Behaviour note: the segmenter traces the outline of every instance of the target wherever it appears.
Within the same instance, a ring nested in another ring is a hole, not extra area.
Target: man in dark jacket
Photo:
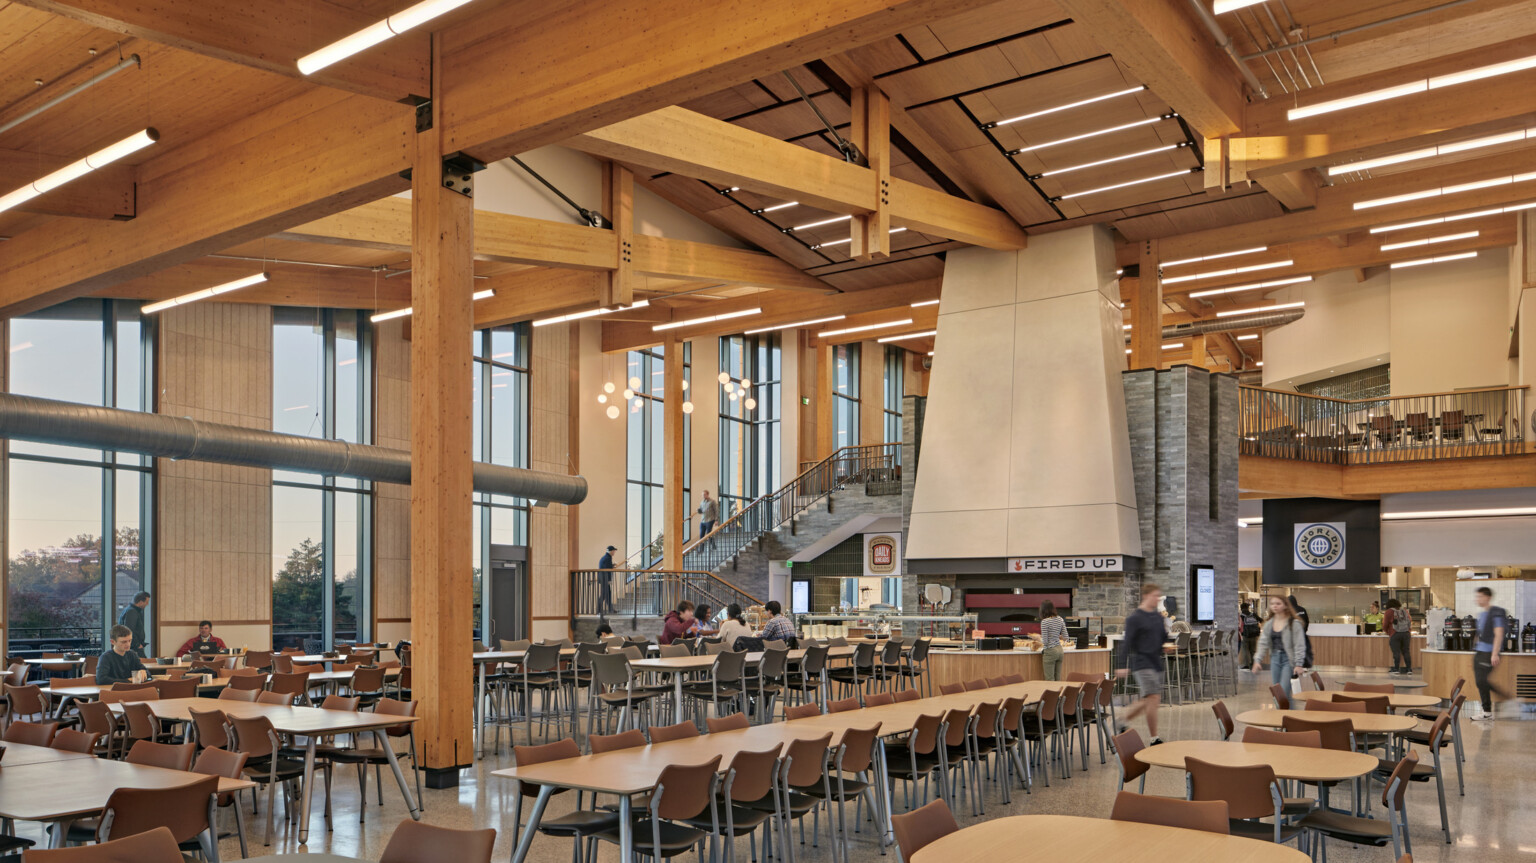
[[[598,604],[597,611],[600,616],[611,614],[615,611],[612,600],[612,583],[614,566],[613,552],[617,550],[615,546],[609,545],[600,559],[598,565],[600,572],[597,577],[598,581]]]
[[[132,635],[131,649],[137,654],[142,656],[147,642],[145,631],[144,611],[151,597],[150,593],[141,591],[135,595],[131,604],[123,610],[118,623],[128,628]]]
[[[694,603],[684,600],[678,604],[677,608],[665,617],[663,631],[658,640],[659,644],[666,645],[686,636],[687,631],[692,625],[694,618]]]
[[[1150,734],[1149,746],[1163,743],[1158,734],[1157,714],[1163,689],[1165,661],[1162,647],[1169,639],[1161,614],[1157,610],[1163,595],[1158,585],[1148,583],[1142,586],[1141,603],[1125,619],[1122,653],[1124,664],[1116,673],[1118,677],[1131,677],[1136,683],[1140,698],[1120,715],[1126,722],[1144,713]],[[1121,725],[1118,731],[1123,731],[1126,726]]]
[[[122,682],[136,682],[135,677],[145,669],[138,655],[132,651],[131,646],[134,635],[128,627],[120,624],[114,626],[111,631],[111,647],[101,655],[98,661],[95,679],[98,684],[105,685]]]

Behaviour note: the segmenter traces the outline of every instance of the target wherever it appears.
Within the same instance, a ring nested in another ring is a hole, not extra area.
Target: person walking
[[[608,545],[598,564],[599,573],[597,577],[598,583],[598,598],[597,611],[600,617],[614,613],[614,606],[612,600],[613,587],[612,582],[613,576],[612,572],[615,567],[613,556],[616,547]]]
[[[700,530],[699,537],[702,539],[712,531],[718,518],[718,504],[710,495],[707,489],[702,492],[702,499],[697,511],[700,516]]]
[[[1382,619],[1383,630],[1388,636],[1393,665],[1389,672],[1395,674],[1411,674],[1411,615],[1396,598],[1387,600],[1387,607]]]
[[[1299,661],[1293,658],[1293,666],[1299,670],[1311,671],[1313,665],[1313,653],[1310,640],[1309,629],[1310,625],[1305,608],[1301,607],[1293,592],[1287,599],[1292,613],[1302,623],[1302,653]]]
[[[1145,714],[1150,737],[1149,746],[1164,742],[1158,735],[1157,715],[1164,683],[1165,665],[1163,646],[1169,639],[1159,605],[1162,599],[1162,591],[1157,585],[1148,583],[1142,586],[1141,603],[1125,618],[1122,665],[1115,673],[1118,678],[1131,677],[1136,683],[1140,698],[1127,709],[1123,717],[1128,721]],[[1127,726],[1122,723],[1116,731],[1123,732]]]
[[[1258,639],[1261,633],[1262,621],[1254,612],[1250,603],[1241,603],[1240,609],[1241,643],[1239,665],[1246,668],[1253,663]]]
[[[1310,628],[1310,620],[1307,610],[1300,603],[1293,591],[1288,597],[1288,601],[1295,615],[1300,621],[1304,630]]]
[[[1492,604],[1492,590],[1486,586],[1481,586],[1476,589],[1475,600],[1481,610],[1477,618],[1477,624],[1473,663],[1475,681],[1480,698],[1481,714],[1473,718],[1477,721],[1492,722],[1495,717],[1492,701],[1492,694],[1498,694],[1501,700],[1508,701],[1512,696],[1490,680],[1491,671],[1500,665],[1502,648],[1508,628],[1508,614],[1503,608]]]
[[[1305,630],[1285,597],[1273,596],[1269,600],[1269,617],[1258,640],[1252,670],[1256,674],[1260,673],[1266,657],[1270,663],[1272,683],[1282,686],[1287,696],[1292,694],[1292,679],[1299,676],[1306,657]]]
[[[1042,642],[1042,662],[1045,681],[1060,681],[1060,672],[1064,650],[1061,642],[1067,637],[1067,630],[1063,620],[1051,600],[1042,600],[1039,609],[1041,638]]]
[[[132,636],[132,641],[129,648],[142,658],[147,642],[145,631],[144,611],[151,597],[150,592],[140,591],[134,597],[130,605],[123,609],[117,624],[128,628]]]

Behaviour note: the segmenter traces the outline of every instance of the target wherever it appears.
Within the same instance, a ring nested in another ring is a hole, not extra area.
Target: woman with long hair
[[[1277,595],[1269,598],[1269,616],[1264,625],[1259,638],[1252,671],[1258,675],[1266,658],[1270,661],[1272,683],[1282,685],[1288,697],[1292,693],[1291,680],[1300,675],[1302,666],[1306,658],[1306,637],[1303,627],[1286,598]]]
[[[736,603],[732,603],[726,607],[726,618],[719,628],[719,637],[722,643],[726,645],[728,649],[734,650],[736,639],[743,636],[752,636],[752,630],[745,623],[741,607]]]
[[[1068,636],[1064,621],[1057,612],[1053,602],[1044,599],[1039,606],[1040,627],[1043,651],[1042,660],[1044,679],[1048,681],[1056,681],[1060,679],[1060,672],[1064,650],[1061,642]]]

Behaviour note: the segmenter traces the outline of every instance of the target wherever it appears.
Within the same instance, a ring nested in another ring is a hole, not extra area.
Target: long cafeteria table
[[[58,753],[62,757],[44,760],[40,753],[24,753],[41,760],[12,761],[14,744],[7,744],[0,777],[0,818],[39,822],[61,822],[50,833],[50,845],[56,847],[68,830],[68,822],[89,816],[104,809],[113,791],[121,787],[156,789],[177,788],[208,778],[203,774],[128,763],[79,753]],[[244,791],[257,785],[250,780],[219,777],[219,793]],[[26,747],[33,751],[43,747]]]
[[[524,863],[550,797],[559,788],[615,795],[619,797],[621,846],[619,859],[624,863],[634,860],[632,796],[654,790],[663,769],[670,764],[700,764],[719,754],[723,771],[737,752],[759,752],[798,740],[815,739],[831,733],[831,745],[836,747],[846,729],[879,726],[881,737],[910,733],[919,717],[956,709],[973,710],[980,704],[1018,697],[1035,704],[1045,691],[1071,685],[1063,682],[1032,681],[787,721],[768,723],[737,730],[712,732],[702,736],[494,771],[493,775],[539,786],[532,813],[520,836],[511,863]],[[875,788],[884,845],[891,834],[887,771],[881,746]],[[522,796],[516,796],[517,819],[521,820]]]
[[[1282,710],[1268,708],[1245,711],[1235,717],[1236,721],[1244,724],[1267,728],[1282,728],[1285,716],[1302,717],[1310,721],[1349,721],[1355,732],[1365,734],[1398,734],[1417,728],[1418,720],[1409,716],[1327,712],[1316,711]]]
[[[715,655],[690,655],[681,657],[649,658],[632,661],[629,666],[636,671],[669,675],[673,680],[675,716],[682,716],[684,699],[683,692],[684,679],[688,673],[707,672],[713,667]],[[852,657],[855,652],[854,646],[828,648],[828,660],[839,660]],[[751,667],[761,660],[766,651],[753,651],[746,654],[746,664]],[[791,662],[800,661],[807,651],[803,648],[786,651],[786,659]],[[823,673],[823,683],[825,683],[825,667]]]
[[[420,820],[420,810],[385,732],[389,727],[417,722],[417,717],[233,701],[213,702],[201,697],[144,701],[158,719],[176,722],[188,722],[190,708],[202,711],[217,709],[232,717],[268,717],[278,734],[306,739],[301,797],[299,844],[306,844],[309,828],[316,748],[319,738],[350,734],[373,733],[377,745],[384,753],[413,819]],[[114,704],[113,711],[120,711],[121,705]]]
[[[1139,750],[1134,757],[1139,761],[1152,766],[1184,770],[1186,758],[1192,757],[1207,762],[1229,766],[1268,764],[1279,779],[1332,783],[1355,779],[1376,769],[1379,763],[1376,757],[1360,753],[1267,744],[1245,743],[1238,741],[1184,740],[1167,742]]]
[[[1386,696],[1390,707],[1395,710],[1413,708],[1431,708],[1442,705],[1442,699],[1436,696],[1404,693],[1394,693]],[[1312,701],[1331,701],[1338,700],[1333,696],[1341,696],[1347,699],[1359,699],[1381,697],[1385,694],[1366,692],[1354,692],[1309,690],[1292,693],[1291,700]]]
[[[1066,815],[1021,815],[987,820],[941,837],[914,853],[909,863],[950,863],[968,860],[984,860],[994,863],[1028,863],[1039,860],[1104,860],[1127,859],[1142,863],[1184,863],[1191,860],[1227,860],[1248,863],[1302,863],[1309,858],[1294,847],[1253,839],[1210,832],[1157,825]]]
[[[4,753],[0,759],[0,775],[3,775],[3,768],[50,762],[97,757],[91,753],[79,753],[47,747],[11,742],[3,743]]]

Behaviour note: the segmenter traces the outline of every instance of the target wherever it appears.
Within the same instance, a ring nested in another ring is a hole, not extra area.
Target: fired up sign
[[[864,535],[864,576],[869,577],[882,577],[899,575],[901,571],[900,565],[901,557],[901,538],[899,534],[871,533]]]

